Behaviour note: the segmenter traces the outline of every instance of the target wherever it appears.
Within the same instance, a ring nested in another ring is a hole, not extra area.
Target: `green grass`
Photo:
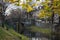
[[[20,40],[29,40],[29,38],[23,35],[16,32],[12,29],[10,29],[9,32],[16,36],[20,38],[21,36],[22,39]]]
[[[8,31],[0,27],[0,40],[29,40],[28,37],[27,37],[16,32],[12,29],[9,29]]]
[[[30,31],[35,32],[40,32],[46,34],[50,34],[51,33],[51,29],[49,28],[43,28],[35,26],[31,26],[30,28],[29,26]]]
[[[2,28],[0,28],[0,40],[13,40],[17,39],[20,40],[18,39],[20,38],[16,37],[7,31]]]
[[[45,28],[34,26],[29,27],[27,28],[32,32],[37,32],[41,33],[45,36],[49,38],[51,37],[51,28]]]

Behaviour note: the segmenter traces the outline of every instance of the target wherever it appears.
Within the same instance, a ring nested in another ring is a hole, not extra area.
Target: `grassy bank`
[[[22,35],[16,32],[12,29],[8,30],[8,31],[0,27],[0,40],[29,40],[28,37]]]
[[[27,28],[31,30],[30,31],[34,32],[38,32],[46,34],[51,34],[51,28],[43,28],[35,26],[32,26]]]

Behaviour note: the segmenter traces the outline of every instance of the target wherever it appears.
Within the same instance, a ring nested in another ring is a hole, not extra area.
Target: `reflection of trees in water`
[[[45,34],[38,32],[34,32],[25,30],[24,33],[24,35],[28,37],[32,40],[35,39],[35,40],[37,39],[35,38],[39,38],[37,40],[39,39],[40,39],[44,40],[42,39],[49,40],[50,40],[50,37],[46,34]]]

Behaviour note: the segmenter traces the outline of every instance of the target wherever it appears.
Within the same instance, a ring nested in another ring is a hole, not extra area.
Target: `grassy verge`
[[[30,26],[32,27],[27,27],[31,30],[29,31],[36,32],[40,32],[46,34],[51,34],[51,28],[43,28],[35,26]]]
[[[14,35],[20,38],[22,39],[20,40],[29,40],[29,38],[23,35],[16,32],[12,29],[10,29],[9,32]]]
[[[16,37],[7,31],[2,28],[0,28],[0,40],[16,40],[14,39],[20,40],[18,39],[20,38]]]
[[[8,30],[8,31],[0,27],[0,40],[29,40],[28,37],[22,35],[16,32],[12,29]]]

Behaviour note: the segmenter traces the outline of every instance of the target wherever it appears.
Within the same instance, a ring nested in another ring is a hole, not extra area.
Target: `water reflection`
[[[37,38],[33,37],[29,40],[49,40],[46,38]]]

